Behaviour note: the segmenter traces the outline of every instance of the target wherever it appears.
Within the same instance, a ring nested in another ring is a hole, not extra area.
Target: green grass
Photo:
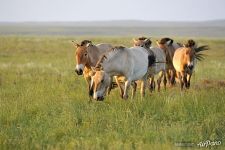
[[[86,38],[65,37],[21,36],[23,37],[11,36],[0,36],[0,149],[113,149],[183,149],[175,146],[175,142],[190,142],[196,144],[189,149],[198,149],[197,143],[208,140],[215,140],[222,141],[222,145],[211,147],[213,148],[224,149],[225,133],[225,39],[196,39],[200,44],[208,44],[212,50],[206,52],[207,56],[205,60],[197,64],[196,70],[192,79],[191,89],[181,93],[178,86],[173,88],[169,88],[165,91],[151,93],[151,96],[148,91],[145,99],[141,99],[138,93],[134,100],[124,101],[120,99],[118,89],[112,91],[111,95],[102,102],[89,102],[89,98],[87,92],[87,86],[83,78],[74,74],[74,49],[70,41],[75,40],[79,41]],[[116,45],[132,46],[132,37],[92,37],[91,40],[95,43],[107,42]],[[182,41],[188,38],[177,38],[176,41]]]

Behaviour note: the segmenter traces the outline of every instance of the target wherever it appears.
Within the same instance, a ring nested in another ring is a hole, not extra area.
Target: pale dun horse
[[[167,78],[170,86],[176,85],[175,84],[176,71],[173,65],[173,57],[175,52],[178,48],[183,47],[183,45],[179,43],[174,42],[174,40],[170,38],[166,38],[168,37],[164,38],[163,38],[158,41],[156,41],[157,44],[159,48],[163,49],[166,55],[166,60],[167,70],[166,68]]]
[[[190,83],[191,77],[195,67],[197,59],[198,60],[202,60],[204,55],[200,53],[199,52],[210,49],[205,45],[206,46],[197,47],[196,43],[192,40],[188,40],[187,44],[184,45],[184,47],[179,48],[175,51],[173,59],[173,64],[176,70],[177,76],[178,77],[180,81],[181,89],[182,91],[184,84],[186,88],[188,88],[190,87]]]
[[[158,91],[160,91],[160,85],[163,78],[164,87],[166,90],[166,82],[167,84],[166,75],[166,56],[163,50],[163,49],[155,47],[151,47],[151,40],[145,37],[140,37],[137,39],[133,39],[134,46],[138,46],[143,47],[148,51],[148,53],[155,56],[156,60],[155,64],[151,67],[151,71],[149,71],[150,77],[150,91],[152,91],[155,87],[154,76],[158,74],[159,74],[159,78],[157,80]]]
[[[128,90],[133,81],[142,80],[141,89],[142,98],[145,94],[145,89],[146,83],[148,76],[148,69],[155,63],[155,59],[154,55],[150,55],[146,50],[145,48],[139,47],[126,48],[124,47],[116,47],[102,56],[102,57],[99,61],[96,66],[96,70],[97,70],[95,74],[92,78],[91,85],[91,90],[93,90],[94,94],[94,99],[99,100],[103,100],[108,86],[110,85],[113,76],[124,76],[125,78],[125,84],[123,96],[123,100],[128,98]]]
[[[88,40],[84,40],[79,44],[73,41],[72,42],[76,49],[75,52],[75,60],[76,64],[75,71],[78,75],[84,75],[84,77],[88,85],[89,92],[89,96],[91,94],[90,91],[91,77],[92,71],[91,67],[95,67],[95,66],[97,62],[100,58],[103,53],[112,48],[112,46],[111,44],[103,43],[95,45],[90,41]]]

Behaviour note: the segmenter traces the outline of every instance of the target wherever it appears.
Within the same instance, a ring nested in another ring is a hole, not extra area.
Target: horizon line
[[[124,22],[128,21],[145,22],[172,22],[179,23],[190,22],[190,23],[194,22],[198,23],[205,22],[210,22],[221,21],[225,21],[225,17],[224,19],[219,19],[199,20],[200,21],[192,20],[194,21],[188,20],[171,20],[173,21],[165,20],[149,20],[133,19],[120,19],[104,20],[85,20],[75,21],[71,20],[65,21],[0,21],[0,23],[49,23],[54,22],[63,23],[67,22],[67,23],[84,22],[115,22],[124,21]]]

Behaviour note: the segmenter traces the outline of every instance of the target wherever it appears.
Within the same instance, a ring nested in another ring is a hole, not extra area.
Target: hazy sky
[[[183,21],[199,21],[206,20],[225,19],[225,0],[0,0],[0,21],[78,21],[109,20],[148,20]]]

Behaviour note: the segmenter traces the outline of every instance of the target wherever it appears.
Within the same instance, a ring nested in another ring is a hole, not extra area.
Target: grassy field
[[[70,40],[75,40],[79,41],[87,38],[85,37],[76,38],[74,37],[20,36],[0,36],[0,149],[113,149],[172,149],[183,149],[182,147],[178,147],[176,143],[193,143],[193,146],[185,149],[199,149],[197,143],[208,140],[215,141],[221,141],[222,145],[210,147],[213,149],[225,149],[225,143],[225,44],[225,39],[195,39],[200,44],[208,44],[211,49],[206,52],[207,55],[205,60],[198,63],[192,81],[190,90],[181,93],[178,85],[173,88],[169,88],[165,91],[151,93],[147,92],[145,99],[140,99],[140,94],[137,94],[135,99],[126,101],[121,100],[119,96],[119,92],[116,88],[103,102],[89,102],[89,98],[87,94],[87,87],[83,77],[78,77],[74,72],[75,63],[74,60],[74,49]],[[93,43],[107,42],[117,45],[132,46],[132,37],[91,37]],[[183,41],[188,38],[176,38],[177,41]]]

